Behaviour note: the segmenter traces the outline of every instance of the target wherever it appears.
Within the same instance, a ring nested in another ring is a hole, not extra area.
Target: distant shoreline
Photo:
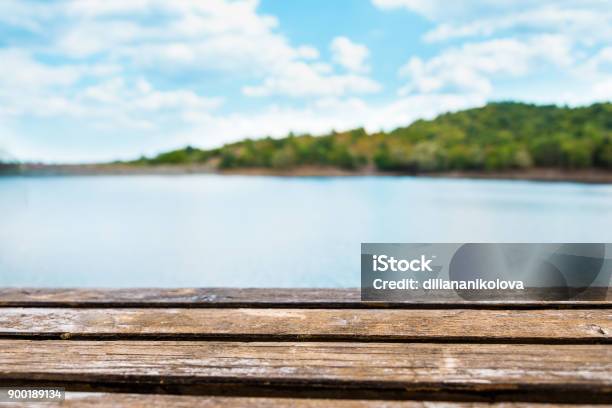
[[[175,175],[198,174],[261,176],[294,177],[344,177],[367,176],[405,176],[462,179],[487,179],[585,183],[598,184],[612,184],[612,171],[594,169],[576,170],[544,169],[539,168],[524,170],[515,170],[499,172],[471,172],[461,171],[426,173],[416,173],[382,172],[373,168],[369,168],[353,171],[330,167],[301,167],[284,170],[280,170],[264,168],[246,168],[226,170],[219,170],[213,167],[204,165],[167,165],[149,166],[118,164],[94,164],[60,165],[26,164],[16,170],[0,173],[0,175],[47,176],[83,176],[106,175]]]

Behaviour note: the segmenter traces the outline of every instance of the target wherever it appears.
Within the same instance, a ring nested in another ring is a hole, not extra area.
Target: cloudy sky
[[[1,0],[0,5],[0,148],[23,160],[66,161],[73,162],[131,158],[189,144],[208,148],[246,137],[281,136],[290,131],[319,133],[362,126],[369,130],[388,129],[447,111],[482,105],[491,99],[578,105],[612,99],[612,1],[606,0],[294,0],[77,0],[53,1]]]

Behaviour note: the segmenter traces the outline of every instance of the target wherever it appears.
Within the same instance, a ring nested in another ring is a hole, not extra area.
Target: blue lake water
[[[79,287],[192,287],[215,286],[251,287],[359,287],[360,242],[612,242],[612,185],[592,185],[511,181],[455,180],[401,177],[298,178],[187,175],[183,176],[0,177],[0,286]]]

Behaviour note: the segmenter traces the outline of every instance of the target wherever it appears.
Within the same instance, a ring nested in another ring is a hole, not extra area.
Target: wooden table
[[[260,289],[201,289],[49,290],[0,289],[0,383],[4,386],[65,386],[68,396],[62,406],[199,407],[245,406],[350,407],[476,406],[491,402],[512,406],[539,403],[612,404],[612,301],[489,302],[389,303],[360,303],[358,290]]]

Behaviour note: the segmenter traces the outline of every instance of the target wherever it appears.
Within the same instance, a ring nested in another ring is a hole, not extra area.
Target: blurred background
[[[612,9],[608,0],[521,1],[351,0],[326,1],[236,0],[140,0],[127,2],[116,0],[4,0],[0,7],[0,286],[122,286],[359,287],[360,242],[610,242],[612,222]]]

